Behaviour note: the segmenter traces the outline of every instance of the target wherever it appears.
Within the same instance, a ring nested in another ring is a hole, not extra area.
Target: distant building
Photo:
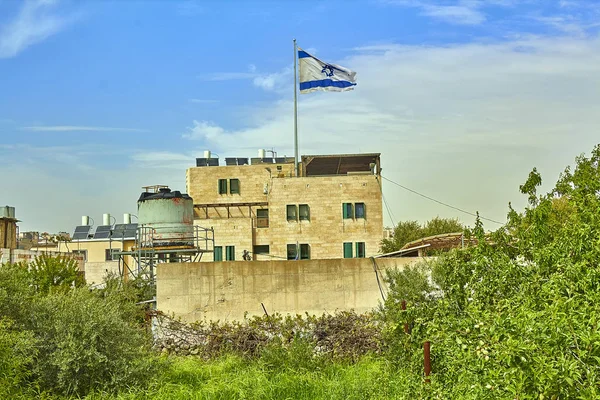
[[[250,259],[257,260],[282,259],[319,259],[368,257],[378,253],[383,235],[383,228],[380,154],[302,155],[299,178],[294,175],[294,158],[266,158],[260,150],[258,158],[225,158],[225,166],[219,166],[219,159],[208,157],[197,159],[197,165],[187,170],[187,191],[194,201],[194,224],[208,228],[214,228],[214,258],[206,257],[202,261],[218,261]]]

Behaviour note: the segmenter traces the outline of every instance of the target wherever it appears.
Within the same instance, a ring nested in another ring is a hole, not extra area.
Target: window
[[[105,249],[105,261],[114,261],[119,260],[119,256],[117,253],[121,250],[117,249]]]
[[[226,260],[229,261],[235,261],[235,246],[226,246]]]
[[[269,227],[269,218],[268,209],[258,209],[257,212],[257,227],[260,228],[265,228]]]
[[[355,218],[366,218],[365,205],[364,203],[355,203]]]
[[[343,218],[346,219],[352,219],[353,217],[353,204],[351,203],[343,203]]]
[[[296,205],[287,205],[287,221],[297,221],[297,209]]]
[[[86,261],[87,261],[87,250],[73,250],[72,252],[73,254],[77,254],[83,256],[83,260]]]
[[[254,256],[255,255],[268,255],[270,251],[270,246],[268,245],[255,245],[253,249]]]
[[[343,257],[346,258],[351,258],[353,257],[352,244],[351,242],[345,242],[343,245]]]
[[[230,194],[240,194],[240,184],[239,179],[230,179]]]
[[[227,194],[227,179],[219,179],[218,182],[218,193],[221,194]]]
[[[223,250],[222,246],[216,246],[214,247],[213,256],[214,258],[212,259],[216,262],[217,261],[223,261]]]
[[[365,242],[356,242],[356,258],[365,258]]]
[[[308,205],[306,204],[300,204],[299,207],[299,218],[302,222],[302,220],[309,221],[310,219],[310,210]]]
[[[290,260],[296,260],[297,258],[297,245],[295,244],[288,244],[287,247],[287,259]]]
[[[310,259],[310,246],[307,244],[300,244],[300,258],[301,260]]]

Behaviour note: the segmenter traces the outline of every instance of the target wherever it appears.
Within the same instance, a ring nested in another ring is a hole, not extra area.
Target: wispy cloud
[[[200,5],[199,1],[192,0],[188,0],[177,4],[177,14],[188,17],[196,16],[204,12],[204,8]]]
[[[57,125],[59,126],[31,126],[21,127],[22,130],[30,131],[49,132],[64,132],[81,131],[104,132],[148,132],[144,129],[131,128],[109,127],[85,126]]]
[[[422,12],[423,15],[435,18],[451,24],[474,25],[478,25],[486,21],[486,15],[479,9],[477,4],[470,4],[468,5],[453,5],[449,6],[435,5],[422,5]]]
[[[204,99],[190,98],[188,101],[192,103],[205,104],[212,104],[217,103],[220,101],[218,100],[208,99]]]
[[[4,26],[0,28],[0,58],[9,58],[15,56],[30,46],[36,44],[57,33],[64,29],[69,22],[73,20],[73,16],[62,16],[54,11],[58,1],[54,0],[26,0],[21,7],[15,18]]]
[[[509,200],[518,208],[521,199],[516,189],[534,165],[546,176],[554,176],[578,154],[591,148],[597,141],[594,127],[600,124],[600,115],[593,110],[600,101],[600,95],[594,88],[600,85],[600,40],[590,38],[537,36],[519,40],[434,46],[379,45],[356,50],[352,56],[339,62],[361,73],[357,89],[350,93],[320,93],[299,97],[299,131],[300,151],[305,154],[326,153],[382,152],[384,176],[441,199],[498,220],[503,220]],[[274,147],[280,155],[293,154],[293,107],[286,93],[275,101],[254,106],[237,120],[234,128],[226,122],[197,120],[181,135],[224,156],[248,156],[250,149]],[[454,216],[450,211],[420,202],[418,198],[386,185],[384,195],[394,199],[393,212],[401,218],[426,220],[433,215]],[[429,185],[419,177],[431,176]]]

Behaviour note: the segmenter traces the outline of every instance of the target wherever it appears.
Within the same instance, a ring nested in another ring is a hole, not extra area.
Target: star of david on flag
[[[350,70],[344,67],[338,65],[326,63],[311,55],[298,47],[299,71],[299,86],[301,94],[317,91],[334,91],[338,92],[352,90],[356,84],[356,72]]]

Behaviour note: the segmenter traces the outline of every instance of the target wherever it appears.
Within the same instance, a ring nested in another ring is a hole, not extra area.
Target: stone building
[[[368,257],[378,253],[383,231],[380,154],[316,155],[302,156],[298,177],[294,172],[294,160],[289,158],[266,158],[262,156],[258,158],[226,158],[224,166],[219,166],[218,159],[210,158],[197,159],[197,166],[188,169],[186,178],[187,192],[194,200],[195,224],[208,228],[214,228],[214,258],[206,257],[202,261],[220,261],[249,259],[258,260],[283,259],[319,259]]]

